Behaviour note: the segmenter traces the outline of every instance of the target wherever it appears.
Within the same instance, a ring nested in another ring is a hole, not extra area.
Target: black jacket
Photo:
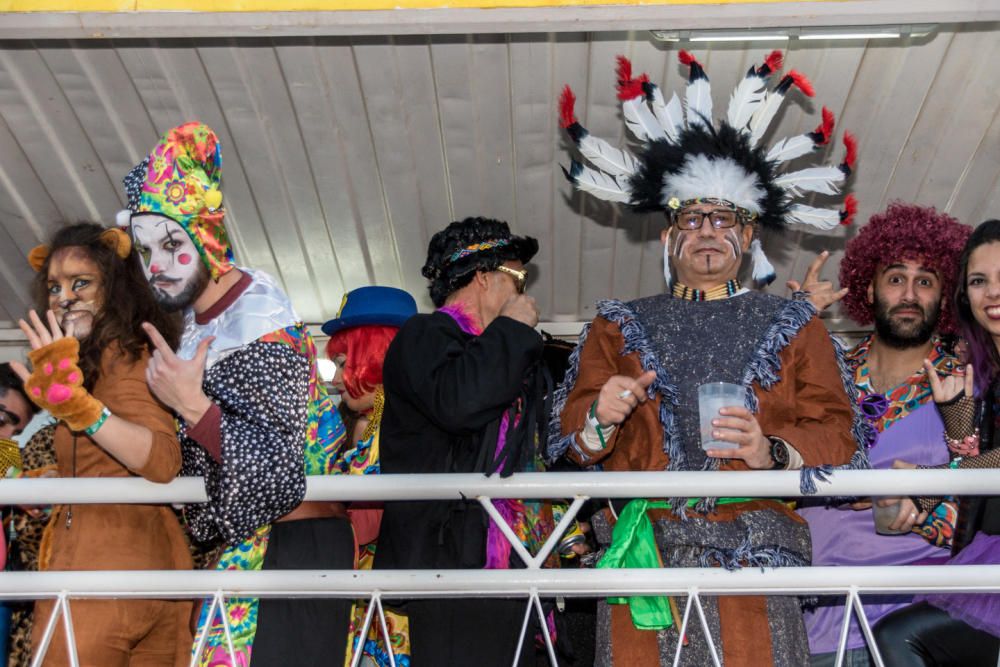
[[[386,355],[383,376],[386,405],[380,428],[380,461],[382,474],[470,472],[492,472],[498,469],[492,461],[502,416],[522,396],[522,426],[517,433],[509,432],[508,440],[514,448],[507,466],[499,471],[511,473],[511,465],[533,449],[534,431],[543,339],[533,328],[507,317],[497,317],[478,337],[464,333],[450,315],[438,312],[411,318],[397,334]],[[487,517],[475,500],[386,503],[375,558],[375,568],[408,569],[480,567],[484,564]]]

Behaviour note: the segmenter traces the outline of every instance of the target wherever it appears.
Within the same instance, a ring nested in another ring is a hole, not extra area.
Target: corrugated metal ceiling
[[[646,32],[456,36],[108,40],[0,42],[0,329],[7,328],[28,309],[26,253],[62,221],[94,219],[110,223],[124,202],[119,180],[165,129],[189,119],[201,119],[218,131],[224,148],[223,188],[239,261],[279,276],[305,320],[319,323],[337,310],[344,290],[373,283],[405,287],[429,308],[419,271],[430,235],[452,219],[479,214],[508,220],[517,232],[538,237],[541,245],[530,286],[547,321],[589,320],[596,299],[650,294],[662,290],[658,220],[622,212],[573,193],[558,170],[569,148],[556,123],[557,92],[567,82],[578,92],[578,115],[591,132],[613,141],[626,141],[614,90],[613,57],[624,54],[668,91],[684,85],[675,45],[653,42]],[[853,129],[862,144],[853,189],[861,203],[861,221],[894,198],[935,205],[972,224],[1000,214],[1000,87],[995,63],[1000,62],[1000,25],[947,25],[931,36],[886,42],[794,42],[785,63],[809,75],[818,91],[815,100],[789,96],[774,137],[814,128],[822,104],[836,112],[840,128]],[[767,52],[769,45],[741,42],[694,46],[711,77],[717,113],[743,72]],[[775,290],[801,273],[817,251],[829,247],[836,265],[847,229],[821,236],[793,233],[764,240],[780,275]],[[834,328],[851,326],[833,318]]]

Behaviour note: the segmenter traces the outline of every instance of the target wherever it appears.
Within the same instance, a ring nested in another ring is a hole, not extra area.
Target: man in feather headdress
[[[768,78],[781,67],[779,51],[750,71],[734,91],[726,119],[714,126],[708,78],[697,60],[682,50],[680,62],[692,68],[684,107],[676,94],[668,103],[645,75],[633,79],[627,59],[619,58],[619,93],[627,126],[644,143],[636,156],[589,135],[574,118],[572,94],[567,87],[561,103],[562,124],[594,169],[574,161],[567,175],[578,188],[642,211],[665,212],[664,270],[671,293],[628,302],[602,301],[595,320],[584,330],[565,381],[556,396],[548,450],[550,458],[566,454],[584,465],[602,465],[604,470],[747,470],[802,469],[804,488],[809,489],[820,466],[866,464],[863,446],[871,430],[854,407],[852,383],[844,381],[843,356],[806,299],[789,300],[741,287],[738,276],[744,253],[751,252],[758,284],[775,278],[757,239],[760,228],[780,229],[791,222],[829,229],[849,220],[854,205],[849,197],[845,211],[810,207],[792,200],[804,191],[837,194],[854,161],[854,141],[847,136],[848,156],[841,165],[781,173],[781,163],[807,154],[828,142],[834,121],[828,110],[816,131],[781,141],[769,150],[757,146],[785,95],[794,87],[811,95],[810,82],[793,70],[769,91]],[[598,567],[724,567],[809,565],[811,540],[807,526],[779,500],[738,498],[671,498],[617,502],[605,520],[595,517],[595,529],[608,548]],[[806,665],[809,653],[798,600],[793,597],[723,596],[702,600],[711,636],[690,622],[683,643],[681,665],[706,665],[717,652],[727,666]],[[676,603],[665,598],[613,599],[599,606],[597,664],[634,666],[671,664],[680,639]],[[698,386],[716,382],[742,385],[742,404],[721,408],[704,437],[699,432]],[[617,517],[611,537],[611,513]]]

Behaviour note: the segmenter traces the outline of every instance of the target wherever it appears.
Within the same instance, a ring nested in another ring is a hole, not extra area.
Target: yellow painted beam
[[[836,2],[844,0],[288,0],[284,2],[273,0],[207,0],[197,3],[192,0],[0,0],[0,12],[34,13],[41,12],[129,12],[162,11],[217,12],[295,12],[412,9],[548,7],[611,5],[646,6],[659,5],[714,5],[763,3],[770,4],[783,4],[801,2]]]

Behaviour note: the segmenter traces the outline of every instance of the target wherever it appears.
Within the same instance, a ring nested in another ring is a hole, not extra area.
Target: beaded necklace
[[[678,282],[673,285],[672,291],[672,295],[677,298],[694,301],[708,301],[724,299],[734,296],[742,288],[738,279],[732,279],[723,284],[719,285],[708,290],[701,290],[689,287]]]

